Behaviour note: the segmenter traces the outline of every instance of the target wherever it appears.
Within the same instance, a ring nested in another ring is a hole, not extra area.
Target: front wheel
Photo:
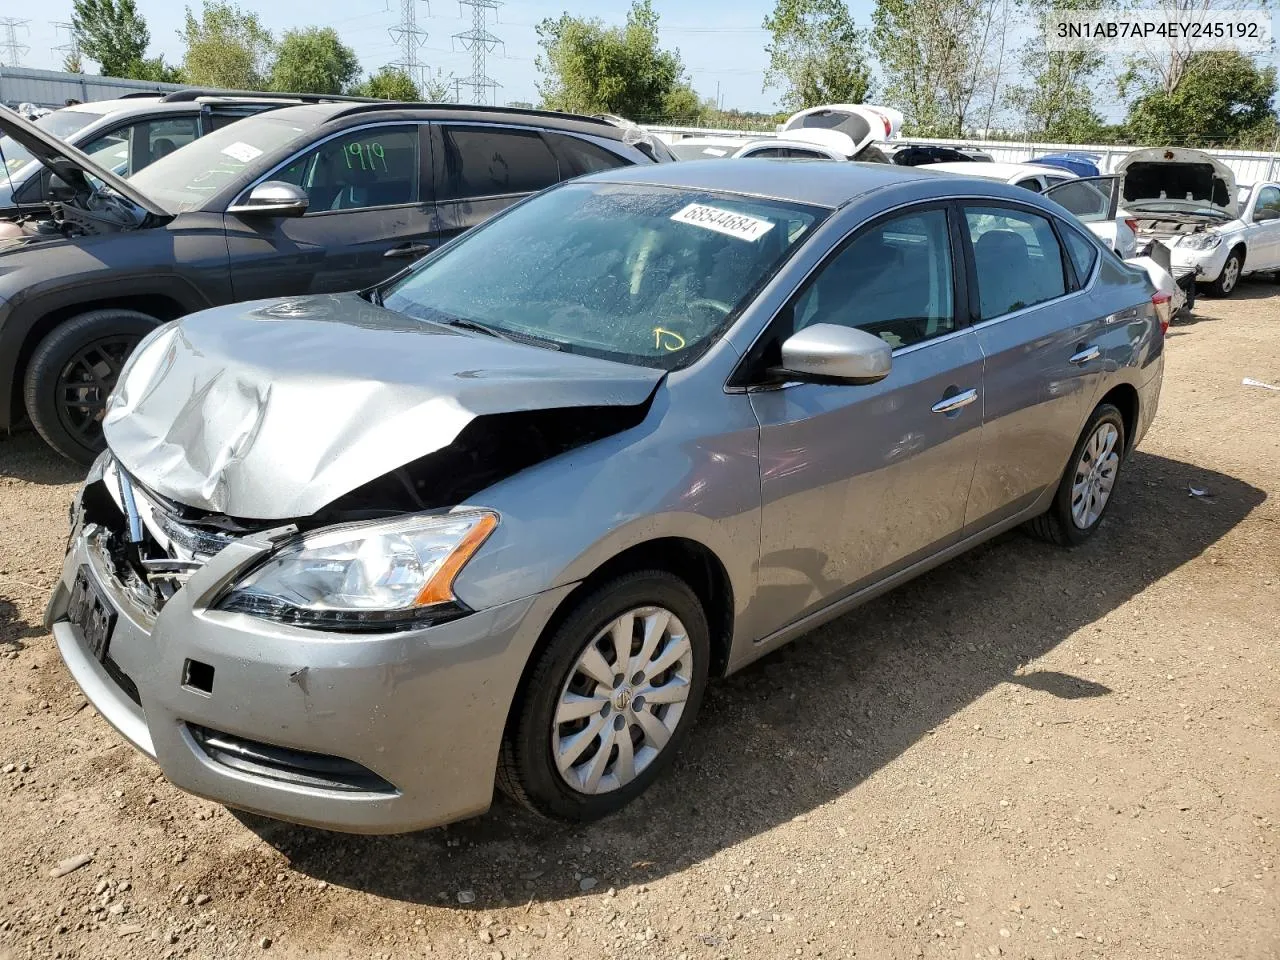
[[[91,464],[106,443],[101,429],[107,398],[117,382],[122,366],[142,338],[159,324],[159,320],[137,311],[111,308],[87,312],[57,325],[38,345],[27,366],[24,383],[24,399],[29,419],[44,439],[58,454],[85,465]]]
[[[1240,278],[1243,262],[1243,256],[1240,249],[1232,250],[1225,262],[1219,277],[1208,286],[1207,291],[1210,296],[1221,298],[1230,296],[1236,287]]]
[[[694,722],[707,679],[710,651],[709,632],[703,606],[687,584],[667,572],[652,570],[626,575],[606,584],[582,600],[556,629],[533,664],[505,732],[498,770],[498,785],[508,796],[540,815],[570,821],[590,821],[618,810],[648,788],[670,764]]]
[[[1101,404],[1090,418],[1072,454],[1050,509],[1026,525],[1035,536],[1062,546],[1074,546],[1082,543],[1096,532],[1109,506],[1126,450],[1125,425],[1119,410],[1111,404]]]

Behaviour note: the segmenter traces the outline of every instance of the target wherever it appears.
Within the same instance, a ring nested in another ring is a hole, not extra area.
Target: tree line
[[[133,0],[73,0],[72,29],[80,53],[100,64],[102,75],[239,90],[355,95],[405,101],[444,100],[449,90],[440,72],[426,78],[421,86],[402,69],[386,66],[364,77],[356,54],[331,27],[307,27],[285,31],[278,39],[262,25],[257,15],[220,0],[205,0],[198,13],[187,7],[181,36],[185,50],[181,64],[170,64],[161,56],[149,57],[150,31]],[[62,66],[70,72],[84,72],[81,57],[71,53]]]

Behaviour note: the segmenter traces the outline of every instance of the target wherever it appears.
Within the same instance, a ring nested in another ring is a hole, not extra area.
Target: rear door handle
[[[1070,363],[1077,365],[1083,365],[1099,358],[1102,355],[1100,349],[1096,346],[1091,345],[1086,347],[1080,348],[1075,354],[1070,357]]]
[[[975,402],[978,397],[978,392],[975,387],[945,398],[932,406],[932,412],[946,414],[954,413]]]
[[[408,243],[387,250],[384,254],[384,258],[417,258],[424,255],[433,249],[430,244]]]

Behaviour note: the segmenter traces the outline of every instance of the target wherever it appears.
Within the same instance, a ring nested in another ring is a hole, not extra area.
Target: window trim
[[[434,176],[433,185],[438,204],[452,204],[518,198],[536,194],[539,190],[522,191],[461,197],[442,198],[446,179],[445,146],[446,128],[465,128],[487,130],[515,130],[534,134],[548,151],[556,166],[557,180],[541,190],[573,178],[566,177],[561,165],[561,159],[551,142],[543,134],[543,130],[534,126],[504,123],[487,123],[483,121],[467,121],[437,120],[430,123],[435,130],[434,142],[439,148],[439,162],[433,164]]]
[[[336,214],[349,214],[372,210],[389,210],[405,208],[419,208],[432,205],[434,201],[434,182],[431,178],[430,145],[422,129],[429,124],[420,120],[393,120],[348,126],[307,143],[273,166],[264,174],[254,178],[248,185],[236,193],[230,202],[219,212],[225,215],[229,208],[243,202],[250,192],[259,185],[270,180],[274,175],[314,149],[334,139],[354,132],[398,126],[413,126],[418,128],[419,200],[408,203],[364,207],[345,210],[307,211],[301,219]],[[423,184],[431,183],[433,198],[424,197]]]
[[[865,232],[888,220],[899,219],[916,211],[939,209],[946,215],[952,278],[952,307],[955,329],[935,337],[893,349],[892,356],[896,357],[933,344],[949,340],[971,328],[972,314],[969,265],[956,245],[960,240],[957,216],[958,201],[950,196],[910,201],[880,212],[856,224],[837,241],[794,287],[781,305],[763,326],[726,381],[725,389],[730,392],[789,387],[799,383],[769,383],[760,378],[764,351],[782,317],[793,310],[796,300],[805,293],[829,265]]]

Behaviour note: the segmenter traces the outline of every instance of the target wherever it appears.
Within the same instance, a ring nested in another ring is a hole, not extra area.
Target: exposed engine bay
[[[140,228],[148,215],[128,200],[110,191],[96,188],[87,180],[80,190],[65,186],[50,191],[50,198],[5,222],[0,222],[0,245],[32,243],[47,238],[67,238],[102,235]]]
[[[1144,215],[1138,211],[1135,215],[1137,223],[1137,236],[1145,240],[1156,239],[1169,242],[1170,246],[1174,246],[1181,237],[1207,232],[1229,221],[1226,217],[1212,217],[1166,213]]]

